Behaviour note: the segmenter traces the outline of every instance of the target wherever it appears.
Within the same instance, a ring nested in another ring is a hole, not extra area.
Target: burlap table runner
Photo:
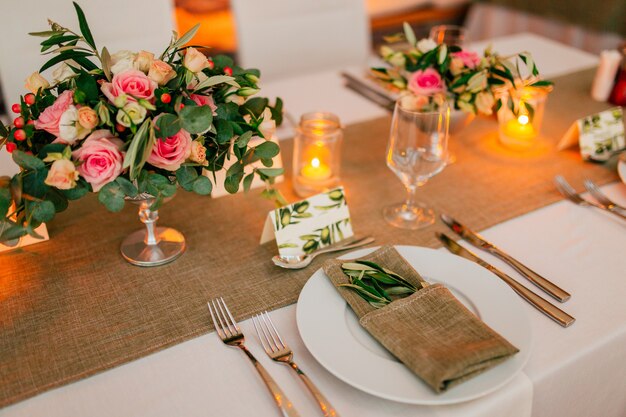
[[[458,301],[446,287],[440,284],[429,285],[407,297],[395,300],[382,308],[376,309],[351,289],[338,286],[351,282],[340,267],[345,261],[331,259],[324,264],[323,269],[331,281],[359,318],[359,323],[390,352],[439,394],[495,366],[520,351],[483,322]],[[408,262],[391,246],[385,246],[361,259],[373,262],[396,273],[418,288],[423,280]]]
[[[269,261],[277,250],[271,244],[260,247],[258,242],[266,215],[272,204],[261,199],[256,192],[225,197],[213,200],[183,192],[161,209],[161,224],[177,228],[185,234],[189,250],[171,265],[144,269],[127,264],[118,253],[122,238],[139,227],[135,207],[130,205],[120,214],[109,213],[93,198],[80,199],[48,225],[52,240],[0,255],[0,407],[146,355],[212,330],[205,302],[211,298],[223,295],[239,320],[266,309],[271,310],[295,302],[304,283],[324,259],[301,271],[280,270]],[[446,212],[478,231],[561,199],[552,184],[552,177],[559,172],[579,186],[585,176],[601,184],[618,179],[612,167],[582,163],[576,150],[555,153],[554,144],[576,118],[608,107],[587,97],[594,71],[587,71],[560,78],[548,101],[544,125],[545,147],[527,155],[504,150],[497,144],[495,119],[478,119],[449,144],[458,160],[420,190],[420,197],[439,211]],[[381,214],[382,207],[405,197],[402,184],[386,167],[384,160],[390,121],[389,117],[346,127],[343,152],[342,173],[356,233],[374,235],[379,243],[438,246],[434,232],[445,228],[439,224],[421,231],[403,231],[386,225]],[[292,143],[283,142],[283,157],[289,173]],[[281,188],[290,196],[291,185],[288,180]]]

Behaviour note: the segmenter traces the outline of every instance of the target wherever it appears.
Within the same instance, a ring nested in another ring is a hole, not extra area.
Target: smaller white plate
[[[297,325],[305,345],[320,364],[339,379],[367,393],[390,400],[412,404],[435,405],[452,404],[471,400],[485,395],[501,387],[521,372],[529,357],[532,342],[530,321],[518,296],[502,281],[484,268],[460,257],[444,252],[426,248],[410,246],[397,246],[398,251],[427,281],[443,283],[471,311],[521,351],[503,363],[441,394],[436,394],[433,390],[395,358],[361,327],[355,315],[321,269],[314,273],[302,290],[297,305]],[[340,259],[351,259],[365,256],[375,248],[369,248],[349,253]]]

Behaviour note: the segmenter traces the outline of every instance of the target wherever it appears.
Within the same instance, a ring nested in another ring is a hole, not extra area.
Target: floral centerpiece
[[[227,55],[208,58],[195,48],[186,45],[193,37],[199,26],[180,37],[175,33],[170,43],[158,57],[147,51],[120,51],[112,54],[105,48],[98,49],[81,8],[74,2],[79,22],[80,33],[50,21],[50,30],[31,34],[43,38],[41,52],[51,57],[39,70],[28,77],[26,87],[31,91],[10,107],[15,116],[11,126],[0,125],[0,142],[20,167],[20,172],[11,178],[0,177],[0,214],[4,220],[0,240],[12,239],[28,234],[36,236],[35,229],[68,206],[68,201],[78,199],[90,192],[98,193],[98,200],[109,210],[115,212],[123,208],[125,200],[145,193],[153,198],[151,209],[155,210],[164,199],[173,195],[177,187],[203,195],[211,194],[215,178],[202,174],[223,170],[228,159],[224,187],[230,193],[249,188],[255,175],[271,184],[275,176],[282,174],[282,169],[271,168],[272,158],[279,153],[279,146],[268,139],[255,146],[250,146],[252,137],[264,138],[262,126],[271,121],[280,124],[282,117],[282,103],[279,98],[272,107],[266,98],[254,97],[258,92],[259,70],[239,68]],[[264,166],[245,175],[244,166],[260,160]],[[41,73],[52,67],[54,81],[48,81]]]
[[[372,75],[390,89],[400,93],[402,104],[408,108],[422,109],[434,106],[444,97],[455,109],[474,114],[490,115],[502,105],[506,105],[516,112],[521,111],[514,106],[513,100],[504,100],[496,94],[497,90],[515,89],[520,87],[547,88],[553,84],[549,81],[539,79],[539,72],[530,54],[526,52],[504,57],[493,52],[490,47],[485,50],[482,57],[476,53],[457,46],[448,46],[427,38],[418,40],[410,26],[405,22],[404,33],[387,38],[390,44],[399,44],[397,48],[387,45],[382,46],[380,51],[383,59],[390,64],[390,68],[371,68]]]

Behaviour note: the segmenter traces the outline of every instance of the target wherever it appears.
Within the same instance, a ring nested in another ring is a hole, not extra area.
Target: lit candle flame
[[[526,115],[521,115],[518,117],[518,121],[521,125],[525,125],[528,124],[529,120],[529,117]]]
[[[320,160],[316,157],[312,159],[311,164],[314,168],[316,168],[320,167]]]

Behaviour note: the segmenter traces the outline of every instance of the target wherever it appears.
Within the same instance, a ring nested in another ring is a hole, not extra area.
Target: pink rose
[[[430,95],[441,92],[445,90],[445,85],[439,73],[434,68],[428,68],[424,70],[419,70],[411,74],[409,80],[408,87],[415,95]]]
[[[59,135],[59,126],[61,117],[66,110],[73,104],[73,91],[67,90],[60,94],[54,103],[43,111],[35,122],[35,128],[37,129],[44,130],[58,137]]]
[[[216,115],[217,106],[216,106],[212,97],[210,96],[203,95],[197,94],[191,94],[190,99],[194,101],[198,106],[205,106],[205,105],[210,107],[213,114],[214,115]]]
[[[130,69],[118,73],[114,75],[111,83],[103,83],[101,89],[105,96],[109,99],[111,103],[118,105],[122,101],[116,99],[125,97],[129,101],[137,101],[142,98],[151,102],[154,98],[154,91],[157,87],[157,83],[149,78],[146,74],[138,70]]]
[[[123,146],[123,142],[106,129],[101,129],[94,132],[86,138],[81,147],[77,150],[73,152],[73,158],[81,163],[78,167],[78,172],[85,180],[91,184],[94,192],[98,191],[106,184],[114,180],[121,174],[124,154],[121,150]]]
[[[474,52],[462,50],[458,52],[454,52],[450,54],[453,58],[459,58],[467,68],[474,69],[480,62],[480,57]]]
[[[166,138],[165,140],[157,138],[153,147],[150,155],[147,160],[147,162],[159,168],[171,171],[175,171],[179,169],[181,165],[191,155],[192,142],[191,135],[182,128],[174,135]]]

